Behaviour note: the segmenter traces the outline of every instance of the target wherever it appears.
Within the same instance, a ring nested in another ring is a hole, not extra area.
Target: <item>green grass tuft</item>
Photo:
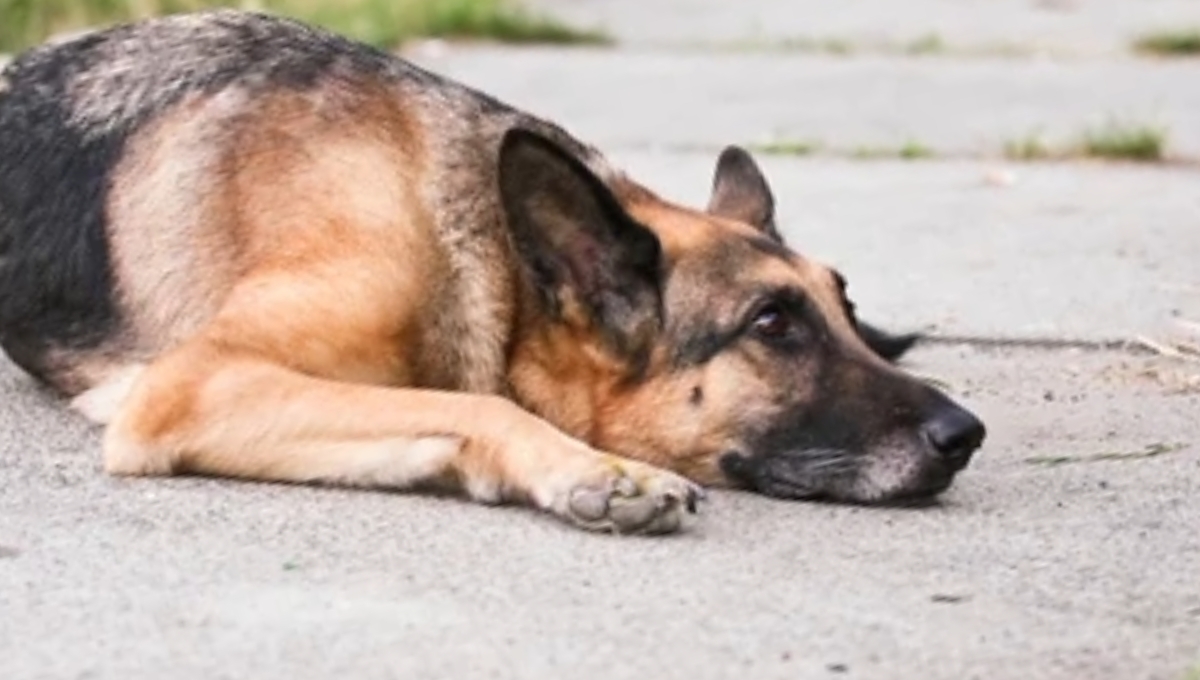
[[[748,150],[765,155],[790,156],[804,156],[814,154],[822,148],[820,142],[795,140],[777,140],[770,142],[746,145]]]
[[[1171,30],[1147,34],[1137,39],[1134,44],[1134,49],[1140,53],[1162,56],[1200,56],[1200,28],[1192,28],[1188,29]]]
[[[850,153],[850,157],[860,160],[894,159],[915,160],[934,158],[936,154],[932,148],[914,140],[908,140],[898,147],[862,145],[854,148]]]
[[[54,35],[159,15],[222,7],[265,10],[311,22],[378,47],[391,48],[415,38],[473,39],[525,44],[608,44],[612,40],[600,31],[577,29],[518,4],[518,0],[0,0],[0,51],[17,51],[41,42]]]
[[[1044,143],[1040,134],[1032,133],[1024,137],[1007,141],[1004,145],[1004,154],[1008,159],[1028,161],[1049,159],[1056,154]]]
[[[931,148],[913,140],[909,140],[902,145],[898,150],[898,157],[902,159],[911,160],[932,158],[935,154]]]
[[[600,31],[576,29],[547,16],[527,9],[508,0],[343,0],[344,7],[323,6],[311,12],[290,12],[300,17],[380,47],[392,47],[415,38],[479,39],[518,44],[599,45],[611,43],[611,39]],[[295,5],[297,0],[274,0],[281,13],[289,13],[286,5]]]
[[[820,53],[844,56],[851,54],[854,50],[853,46],[848,40],[832,37],[816,37],[794,36],[772,43],[761,43],[768,51],[791,52],[803,52]]]
[[[1166,143],[1166,131],[1159,127],[1111,122],[1104,125],[1085,132],[1080,143],[1080,153],[1085,156],[1104,159],[1146,162],[1160,161],[1164,158]]]
[[[938,33],[931,33],[910,41],[904,48],[904,52],[910,55],[918,56],[938,54],[945,52],[948,46]]]

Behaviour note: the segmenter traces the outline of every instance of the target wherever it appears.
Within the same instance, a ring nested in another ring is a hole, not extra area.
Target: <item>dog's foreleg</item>
[[[117,475],[196,473],[261,480],[325,483],[401,489],[432,483],[454,484],[478,501],[489,502],[526,501],[590,529],[656,533],[673,531],[679,526],[683,510],[693,506],[699,488],[670,472],[596,451],[501,397],[344,383],[315,378],[254,357],[232,358],[216,347],[198,341],[153,363],[142,375],[107,430],[105,441],[106,470]]]

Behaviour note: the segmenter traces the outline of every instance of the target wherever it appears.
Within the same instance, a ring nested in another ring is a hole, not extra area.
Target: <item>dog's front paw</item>
[[[550,509],[579,526],[591,530],[630,534],[671,534],[681,528],[684,512],[695,513],[697,504],[704,496],[702,488],[679,475],[634,461],[604,457],[598,464],[564,485],[553,498]]]

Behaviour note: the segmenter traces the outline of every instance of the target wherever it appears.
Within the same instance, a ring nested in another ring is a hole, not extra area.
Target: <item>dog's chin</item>
[[[796,480],[779,477],[769,477],[760,480],[753,491],[767,496],[786,500],[807,501],[839,504],[905,508],[922,508],[937,505],[940,494],[949,488],[951,480],[912,487],[892,489],[882,489],[875,487],[863,488],[863,484],[854,481],[822,487],[809,480]]]
[[[940,495],[950,487],[955,475],[943,466],[937,465],[929,468],[913,482],[897,488],[889,489],[881,489],[872,494],[868,492],[862,498],[850,499],[844,502],[857,503],[888,507],[908,507],[919,508],[930,507],[938,504]]]
[[[812,464],[813,458],[811,451],[804,454],[786,454],[757,458],[738,453],[727,453],[721,460],[721,468],[736,486],[771,497],[781,499],[893,507],[927,507],[937,504],[938,496],[951,487],[955,474],[945,466],[933,461],[903,466],[904,470],[898,470],[892,465],[874,465],[870,458],[844,454],[841,459],[862,461],[853,465]]]

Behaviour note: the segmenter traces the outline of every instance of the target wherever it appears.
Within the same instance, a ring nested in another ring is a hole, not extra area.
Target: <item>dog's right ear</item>
[[[569,321],[582,312],[620,352],[643,350],[661,325],[660,300],[661,245],[655,235],[627,214],[607,186],[579,160],[547,138],[518,128],[507,133],[502,141],[499,162],[499,184],[502,204],[517,252],[550,314]]]
[[[773,240],[784,243],[775,223],[775,200],[765,176],[749,152],[738,146],[728,146],[720,153],[713,178],[713,188],[707,211],[711,214],[742,222],[754,227]]]

